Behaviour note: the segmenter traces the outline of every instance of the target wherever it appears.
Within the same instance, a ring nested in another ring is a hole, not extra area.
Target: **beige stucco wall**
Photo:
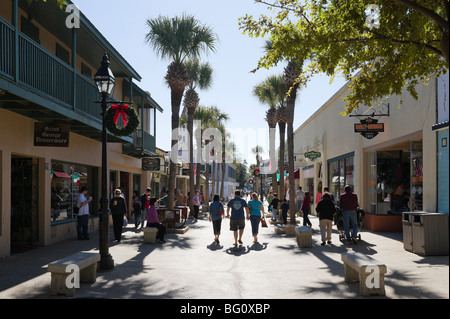
[[[346,103],[341,99],[348,93],[347,86],[343,87],[337,92],[316,112],[296,130],[294,140],[295,154],[303,153],[309,150],[316,150],[322,153],[322,157],[313,162],[307,159],[301,166],[308,166],[313,165],[317,168],[319,163],[322,163],[322,176],[323,186],[327,186],[328,169],[327,160],[354,152],[355,191],[358,193],[362,206],[367,208],[365,189],[367,158],[367,153],[396,145],[403,142],[423,139],[423,162],[424,168],[423,173],[424,177],[423,210],[434,212],[437,208],[436,193],[437,187],[436,182],[437,178],[436,167],[436,137],[431,126],[436,123],[436,81],[432,79],[429,85],[416,87],[419,97],[418,101],[414,100],[406,90],[401,96],[403,103],[399,109],[399,96],[393,96],[385,103],[390,103],[390,117],[380,117],[379,122],[385,123],[385,131],[371,140],[364,138],[359,134],[354,132],[354,124],[359,122],[358,118],[339,115],[345,110]],[[315,183],[316,188],[318,180],[316,170]],[[304,187],[302,175],[299,183]],[[362,107],[361,113],[365,111],[368,107]],[[296,111],[300,111],[301,105],[298,105]],[[297,162],[297,167],[301,164]]]
[[[0,117],[2,121],[0,128],[0,165],[1,169],[0,182],[1,197],[0,202],[1,207],[0,236],[0,258],[9,254],[10,245],[11,179],[11,156],[16,155],[30,157],[39,159],[39,189],[44,191],[39,191],[39,233],[40,239],[38,244],[46,245],[69,238],[76,238],[75,222],[60,224],[56,226],[51,226],[50,212],[51,208],[51,185],[50,170],[45,170],[45,163],[50,163],[54,160],[96,167],[101,168],[101,142],[90,139],[70,132],[70,143],[68,148],[37,147],[33,146],[34,126],[34,120],[0,108]],[[141,189],[150,184],[151,173],[141,171],[141,160],[136,158],[122,155],[122,143],[108,143],[108,169],[112,170],[128,172],[131,178],[133,173],[141,175]],[[93,219],[90,223],[91,230],[97,229],[98,219]],[[130,181],[130,193],[127,198],[131,199],[132,194],[132,179]],[[101,170],[99,169],[99,181],[101,181]]]

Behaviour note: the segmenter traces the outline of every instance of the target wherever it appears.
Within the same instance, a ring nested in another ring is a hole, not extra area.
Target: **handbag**
[[[262,227],[267,228],[268,226],[265,219],[263,218],[261,218],[261,223]]]

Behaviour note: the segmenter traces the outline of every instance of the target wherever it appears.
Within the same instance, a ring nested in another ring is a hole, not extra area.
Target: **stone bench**
[[[99,253],[87,252],[80,252],[78,253],[51,263],[47,266],[47,271],[51,273],[51,295],[56,295],[60,294],[68,296],[74,296],[76,283],[72,281],[66,282],[70,274],[75,277],[76,277],[73,273],[73,269],[68,268],[69,265],[73,265],[77,266],[80,272],[79,277],[80,282],[91,283],[96,283],[96,276],[97,264],[100,260],[100,256]]]
[[[143,240],[144,243],[149,244],[155,244],[156,242],[156,236],[158,232],[158,228],[154,227],[146,227],[142,229],[144,235]]]
[[[385,290],[384,277],[387,271],[386,265],[380,263],[368,256],[360,253],[345,253],[341,255],[341,259],[344,263],[345,279],[347,283],[359,282],[360,294],[364,296],[376,295],[385,296]]]

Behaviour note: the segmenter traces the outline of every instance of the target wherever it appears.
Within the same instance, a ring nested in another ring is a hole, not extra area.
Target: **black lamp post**
[[[107,191],[107,135],[105,122],[104,118],[106,113],[108,104],[107,97],[112,94],[115,84],[115,79],[113,73],[111,72],[109,58],[106,52],[103,57],[102,65],[95,75],[94,80],[100,93],[102,98],[101,102],[102,112],[102,187],[100,205],[101,203],[101,209],[99,221],[99,243],[100,257],[99,270],[109,270],[114,268],[114,261],[109,252],[109,203]]]

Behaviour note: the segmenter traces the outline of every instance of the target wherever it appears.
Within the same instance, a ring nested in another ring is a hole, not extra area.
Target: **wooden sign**
[[[66,123],[50,123],[36,122],[34,128],[34,146],[41,147],[69,147],[70,124]]]
[[[310,159],[311,161],[315,161],[314,160],[321,157],[321,153],[316,151],[309,151],[304,154],[304,157]]]
[[[147,171],[159,171],[161,170],[160,157],[148,157],[142,159],[142,170]]]

